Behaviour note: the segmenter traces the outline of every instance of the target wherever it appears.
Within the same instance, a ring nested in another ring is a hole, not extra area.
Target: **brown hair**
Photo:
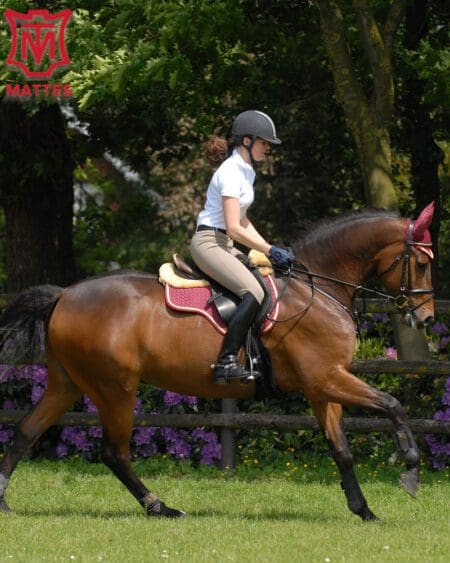
[[[217,136],[211,136],[205,144],[203,148],[203,154],[204,158],[208,161],[212,168],[216,168],[228,157],[230,153],[230,149],[228,141],[225,138]]]

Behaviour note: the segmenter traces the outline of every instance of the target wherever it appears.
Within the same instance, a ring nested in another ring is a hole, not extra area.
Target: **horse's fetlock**
[[[404,458],[405,461],[408,466],[415,466],[419,463],[420,457],[419,451],[415,448],[411,448],[405,453]]]
[[[0,474],[0,499],[3,497],[9,482],[9,479],[7,478],[2,474]]]

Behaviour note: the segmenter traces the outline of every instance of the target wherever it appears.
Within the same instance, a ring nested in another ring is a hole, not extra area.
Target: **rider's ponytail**
[[[230,147],[228,142],[225,138],[217,136],[211,136],[205,144],[203,150],[203,154],[204,158],[208,161],[212,168],[217,168],[229,156],[230,152]]]

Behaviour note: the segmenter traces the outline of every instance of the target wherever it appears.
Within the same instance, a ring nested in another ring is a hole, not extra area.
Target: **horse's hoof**
[[[363,521],[374,521],[378,520],[377,516],[375,515],[367,508],[367,510],[362,513],[364,514],[361,514],[361,517]]]
[[[401,474],[400,479],[400,483],[405,490],[415,499],[418,493],[419,485],[419,474],[417,468],[412,468]]]
[[[167,507],[163,502],[159,502],[151,508],[147,510],[147,515],[149,516],[171,518],[182,518],[186,517],[186,512],[174,509]]]
[[[13,514],[13,512],[9,507],[4,498],[1,498],[0,501],[0,512],[3,513]]]

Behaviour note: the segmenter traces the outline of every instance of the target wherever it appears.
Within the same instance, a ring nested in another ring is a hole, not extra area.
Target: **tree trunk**
[[[403,101],[407,136],[410,151],[412,186],[415,196],[417,214],[428,204],[434,200],[436,205],[434,217],[430,230],[435,244],[433,250],[435,255],[435,259],[432,265],[433,283],[437,291],[439,282],[438,273],[439,259],[437,243],[440,229],[441,209],[441,198],[438,171],[439,166],[443,160],[443,153],[436,143],[434,137],[434,125],[431,115],[432,109],[423,102],[424,92],[424,83],[411,68],[406,76],[405,83],[406,94]],[[427,0],[418,0],[406,8],[406,35],[405,39],[406,47],[412,51],[416,51],[421,41],[428,33],[427,16],[428,4]]]
[[[360,162],[364,185],[366,200],[368,204],[374,207],[381,208],[390,209],[399,207],[392,180],[392,168],[390,138],[389,131],[384,127],[378,127],[374,124],[366,124],[361,132],[355,134],[355,137],[360,157]]]
[[[65,132],[64,120],[57,104],[39,106],[35,114],[16,103],[4,102],[0,105],[0,160],[4,172],[0,177],[0,196],[6,223],[6,252],[7,292],[17,292],[32,285],[47,283],[66,285],[74,280],[75,272],[72,243],[73,190],[72,176],[74,166]]]
[[[348,124],[353,134],[358,150],[367,204],[383,208],[398,208],[398,203],[392,180],[391,153],[389,128],[394,102],[394,88],[391,65],[391,51],[397,29],[403,15],[403,1],[397,1],[392,3],[382,30],[375,20],[372,7],[367,0],[354,0],[353,4],[360,36],[373,78],[373,95],[369,100],[355,74],[354,65],[345,32],[344,20],[338,0],[316,0],[320,12],[321,32],[331,65],[338,99],[345,113]]]

